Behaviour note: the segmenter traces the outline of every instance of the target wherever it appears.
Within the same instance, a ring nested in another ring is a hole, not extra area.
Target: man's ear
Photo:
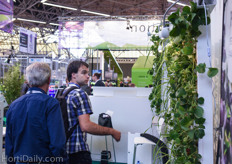
[[[77,73],[72,73],[72,79],[70,80],[75,79],[76,79],[75,74]]]

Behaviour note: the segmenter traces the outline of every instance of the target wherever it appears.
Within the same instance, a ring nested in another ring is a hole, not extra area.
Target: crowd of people
[[[66,98],[69,127],[70,128],[77,124],[70,138],[66,138],[64,126],[59,102],[54,98],[47,95],[51,78],[51,70],[48,64],[37,62],[30,65],[26,68],[26,76],[27,80],[26,84],[31,87],[28,88],[26,93],[11,103],[7,113],[7,120],[5,142],[6,155],[8,164],[14,164],[37,163],[46,164],[50,163],[77,164],[92,164],[91,154],[87,142],[87,133],[98,135],[111,135],[116,141],[120,141],[121,136],[121,132],[115,129],[98,125],[90,120],[90,116],[93,112],[88,94],[80,87],[87,85],[89,80],[89,71],[88,64],[82,61],[72,61],[67,68],[67,87],[64,92],[73,86],[78,87],[68,94]],[[96,85],[99,80],[98,75],[96,75]]]

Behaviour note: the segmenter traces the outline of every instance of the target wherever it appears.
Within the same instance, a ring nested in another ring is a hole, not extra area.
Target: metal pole
[[[99,50],[97,50],[97,71],[98,69],[98,54]]]
[[[91,74],[92,76],[93,68],[93,52],[94,52],[92,48],[92,69]]]

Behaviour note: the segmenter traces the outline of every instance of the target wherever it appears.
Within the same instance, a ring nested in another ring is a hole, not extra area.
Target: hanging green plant
[[[204,125],[205,121],[204,114],[204,110],[201,106],[204,102],[204,97],[198,97],[197,88],[197,73],[204,73],[206,70],[206,66],[203,62],[197,66],[196,49],[197,38],[202,33],[198,30],[200,25],[205,25],[205,16],[204,9],[197,8],[196,4],[190,1],[191,7],[184,7],[182,13],[178,10],[167,18],[172,23],[173,28],[170,32],[170,36],[165,40],[160,39],[157,34],[152,37],[152,41],[154,44],[151,48],[155,57],[154,62],[154,66],[152,70],[150,70],[150,74],[154,74],[153,80],[154,86],[149,98],[151,102],[151,107],[158,116],[163,118],[167,128],[165,134],[163,134],[167,139],[168,145],[170,145],[170,163],[184,163],[188,164],[196,163],[200,163],[201,156],[198,152],[198,140],[204,137],[205,133],[204,131],[205,127]],[[212,77],[216,75],[218,71],[216,68],[208,68],[208,76]],[[163,51],[159,52],[158,50],[161,45],[166,45]],[[208,24],[210,21],[208,17]]]

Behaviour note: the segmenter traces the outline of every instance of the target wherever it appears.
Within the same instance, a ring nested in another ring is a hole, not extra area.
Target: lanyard
[[[26,95],[27,94],[30,94],[39,93],[43,94],[43,92],[35,90],[30,90],[32,91],[27,91]]]

